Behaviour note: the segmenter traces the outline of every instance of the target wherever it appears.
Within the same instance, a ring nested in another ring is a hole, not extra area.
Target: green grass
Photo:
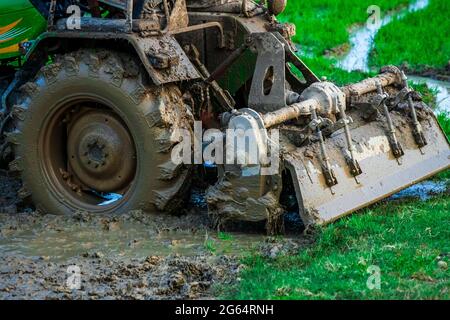
[[[345,85],[351,83],[358,82],[374,74],[370,74],[358,72],[348,72],[339,68],[335,67],[336,60],[332,58],[322,57],[316,57],[314,58],[303,58],[303,60],[313,72],[320,77],[324,77],[340,86]]]
[[[367,19],[367,8],[374,3],[368,0],[359,1],[349,0],[339,0],[335,1],[323,0],[313,0],[309,1],[289,1],[287,9],[280,17],[281,21],[294,23],[297,28],[297,33],[293,40],[300,45],[301,51],[300,56],[310,68],[320,77],[325,77],[339,85],[343,85],[354,82],[360,81],[371,74],[357,72],[348,72],[336,67],[337,60],[330,55],[326,56],[324,54],[337,47],[344,47],[349,44],[349,30],[351,26],[363,24]],[[376,3],[383,12],[404,6],[413,0],[381,0]]]
[[[246,267],[239,275],[241,280],[232,286],[218,288],[223,297],[229,299],[450,299],[450,282],[449,271],[438,266],[439,259],[450,264],[450,196],[446,194],[424,202],[415,200],[391,202],[382,202],[318,230],[315,243],[308,247],[302,248],[296,256],[284,256],[273,259],[266,258],[257,253],[250,253],[242,262]],[[373,265],[379,267],[381,272],[381,288],[372,290],[367,287],[368,268]],[[450,138],[450,118],[448,114],[440,114],[438,119],[447,137]],[[437,179],[450,180],[450,169],[438,175]]]
[[[299,250],[298,254],[293,256],[282,256],[275,259],[266,258],[255,252],[250,253],[242,262],[245,266],[239,276],[240,280],[233,285],[220,288],[221,297],[231,299],[450,299],[450,282],[449,271],[437,265],[439,260],[450,263],[450,196],[448,194],[423,202],[413,200],[401,202],[382,202],[318,230],[315,243]],[[304,46],[304,60],[313,71],[341,85],[362,80],[369,75],[357,72],[347,72],[335,67],[335,58],[322,56],[328,50],[349,42],[348,30],[351,25],[364,22],[367,17],[365,9],[373,2],[346,0],[338,1],[314,0],[310,1],[290,1],[288,8],[282,19],[294,22],[297,26],[297,35],[294,40]],[[436,34],[428,32],[439,30],[441,34],[436,39],[445,47],[449,45],[450,41],[442,41],[442,37],[449,37],[445,30],[434,23],[431,27],[422,25],[423,31],[406,32],[394,39],[381,38],[376,41],[383,43],[390,57],[377,55],[374,65],[399,64],[406,60],[413,66],[428,64],[433,60],[443,60],[435,53],[436,47],[422,48],[433,42]],[[368,269],[372,265],[379,266],[381,274],[381,289],[371,290],[367,287]],[[435,103],[435,93],[424,85],[418,85],[413,88],[421,93],[426,103],[431,105]],[[397,7],[409,1],[376,1],[383,11]],[[446,134],[450,138],[450,116],[442,113],[438,119]],[[441,25],[448,25],[448,20],[443,24],[442,19],[450,10],[447,8],[438,13],[433,2],[431,7]],[[448,169],[435,178],[449,180],[450,173]],[[382,33],[391,34],[401,29],[388,26]],[[415,14],[404,21],[414,18]],[[403,44],[396,46],[395,41]]]
[[[361,25],[367,20],[367,8],[373,4],[379,5],[382,13],[404,7],[414,0],[379,0],[375,2],[368,0],[338,0],[334,1],[324,0],[311,0],[309,1],[290,1],[286,10],[280,17],[281,21],[294,23],[297,27],[297,35],[293,38],[302,50],[302,57],[314,72],[340,84],[357,81],[366,76],[356,72],[348,73],[335,67],[336,59],[328,59],[324,55],[337,48],[343,48],[342,54],[349,48],[349,31],[352,26]],[[412,69],[420,71],[426,66],[430,66],[434,68],[444,68],[450,58],[450,34],[446,31],[450,29],[450,20],[448,16],[450,9],[450,2],[446,0],[430,0],[431,2],[428,8],[418,12],[409,14],[402,19],[392,22],[380,30],[375,39],[375,48],[371,54],[370,66],[379,67],[390,64],[400,65],[405,63]]]
[[[365,23],[367,20],[367,8],[374,4],[378,5],[383,12],[394,9],[412,2],[411,0],[379,0],[375,1],[371,0],[309,0],[307,1],[288,1],[288,6],[286,10],[280,18],[283,21],[288,21],[297,25],[297,34],[294,39],[307,52],[315,56],[320,56],[326,53],[326,51],[342,45],[349,43],[349,29],[352,25]]]
[[[241,281],[231,287],[223,288],[224,298],[236,299],[450,299],[450,284],[449,271],[438,266],[439,259],[449,263],[450,249],[450,196],[444,196],[425,202],[412,201],[405,203],[384,203],[374,206],[319,230],[316,243],[309,247],[301,249],[297,256],[284,256],[274,259],[264,258],[258,255],[252,255],[242,262],[247,266],[240,274]],[[381,289],[370,290],[366,285],[369,275],[367,271],[371,265],[379,266],[381,273]]]
[[[450,114],[448,113],[442,113],[438,115],[438,120],[444,132],[449,140],[450,140]]]
[[[438,115],[438,120],[448,140],[450,141],[450,114],[448,113],[446,114],[442,113]],[[442,172],[435,176],[434,180],[442,180],[447,181],[447,186],[450,187],[450,169],[446,170],[446,171]]]
[[[429,6],[424,10],[409,14],[405,18],[392,22],[380,30],[375,39],[375,50],[372,52],[370,65],[379,66],[390,64],[400,65],[406,63],[410,69],[421,71],[427,66],[438,69],[446,66],[450,59],[450,21],[449,17],[450,9],[450,1],[446,0],[430,0]]]

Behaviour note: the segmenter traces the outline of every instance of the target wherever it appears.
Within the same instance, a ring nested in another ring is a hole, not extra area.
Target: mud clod
[[[172,256],[161,258],[157,264],[152,264],[145,260],[134,260],[123,262],[103,257],[90,258],[78,257],[71,259],[66,263],[57,263],[34,258],[11,256],[4,256],[0,271],[2,278],[0,285],[0,299],[132,299],[191,299],[209,297],[211,289],[214,283],[226,277],[232,277],[237,265],[230,261],[226,264],[221,261],[211,261],[204,257],[195,257],[183,258]],[[79,289],[72,290],[66,286],[69,265],[77,265],[81,271],[81,285]]]
[[[289,239],[267,238],[265,242],[260,245],[260,251],[262,256],[269,258],[274,259],[280,256],[294,255],[298,254],[301,248],[312,243],[313,241],[313,237],[304,237],[301,241]]]

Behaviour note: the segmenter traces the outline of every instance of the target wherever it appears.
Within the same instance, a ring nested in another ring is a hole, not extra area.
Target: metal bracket
[[[148,55],[149,61],[154,68],[157,69],[165,69],[169,68],[173,66],[177,66],[180,62],[180,61],[179,57],[174,55],[170,55],[164,52],[159,53],[155,53],[149,52]]]
[[[282,108],[286,106],[286,96],[285,73],[286,69],[285,50],[285,46],[273,33],[258,33],[253,35],[253,43],[250,48],[258,53],[258,55],[248,102],[249,107],[261,112],[270,112]]]
[[[349,153],[349,157],[346,157],[346,161],[350,168],[350,172],[354,178],[362,174],[362,171],[359,164],[354,155],[356,149],[354,147],[349,127],[349,123],[351,123],[352,119],[347,117],[346,112],[345,114],[345,109],[341,102],[338,103],[339,112],[342,118],[344,127],[346,141],[347,143],[347,148]],[[355,181],[359,183],[358,180]]]
[[[226,47],[224,30],[222,24],[218,22],[208,22],[206,23],[189,26],[184,28],[177,29],[169,32],[169,34],[173,35],[192,32],[200,30],[202,30],[210,28],[215,28],[219,31],[218,38],[218,47],[222,49]]]
[[[51,0],[49,7],[49,13],[47,21],[47,28],[50,30],[52,30],[54,26],[54,18],[56,9],[57,1],[58,0]]]
[[[205,65],[200,61],[200,54],[198,50],[193,44],[186,46],[185,45],[184,49],[186,53],[194,64],[199,70],[205,82],[212,88],[214,95],[218,101],[221,106],[226,110],[232,110],[236,104],[233,98],[228,91],[224,90],[217,82],[215,79],[211,78],[212,77]]]
[[[286,57],[286,61],[292,63],[302,74],[305,79],[308,86],[316,82],[322,82],[319,78],[293,51],[291,46],[286,40],[280,33],[277,32],[273,34],[283,43],[284,43]]]
[[[321,154],[321,160],[322,172],[324,176],[326,184],[330,188],[337,184],[338,182],[329,162],[329,158],[326,150],[323,135],[319,124],[315,129],[317,137],[318,137],[320,146]],[[312,119],[315,123],[319,123],[320,121],[317,115],[316,109],[312,107],[311,110]],[[331,192],[334,193],[332,189]]]
[[[126,12],[126,29],[128,33],[132,33],[133,29],[133,0],[129,0],[127,1]]]
[[[410,89],[408,84],[406,75],[402,71],[402,78],[404,86],[408,91],[407,99],[408,105],[410,109],[414,128],[413,131],[413,136],[417,145],[418,145],[419,149],[420,149],[427,145],[428,144],[423,133],[422,127],[419,121],[418,120],[417,115],[411,94],[412,92]],[[421,152],[423,153],[422,149]]]
[[[380,101],[380,105],[382,106],[387,123],[388,129],[388,137],[391,149],[394,156],[401,165],[398,159],[404,155],[404,152],[401,145],[398,141],[396,135],[396,131],[391,118],[389,110],[386,104],[387,95],[384,93],[383,88],[380,82],[377,82],[377,90],[378,94],[381,98]]]

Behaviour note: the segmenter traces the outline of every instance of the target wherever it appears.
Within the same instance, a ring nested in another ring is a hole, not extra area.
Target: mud
[[[17,196],[17,193],[21,186],[20,181],[14,176],[4,170],[0,170],[0,212],[5,213],[16,213],[18,209],[17,208],[20,202]]]
[[[450,81],[442,81],[431,78],[415,76],[411,76],[407,78],[414,83],[419,84],[423,84],[425,83],[428,87],[436,92],[436,106],[435,110],[434,110],[436,114],[443,113],[450,113]]]
[[[7,299],[172,299],[188,299],[209,298],[209,292],[216,281],[227,282],[234,281],[238,266],[235,260],[226,256],[214,257],[183,257],[171,255],[166,257],[150,256],[145,259],[133,259],[129,261],[120,261],[98,255],[71,258],[63,263],[56,263],[42,258],[36,258],[7,255],[3,257],[0,272],[2,279],[0,283],[0,299]],[[72,289],[66,285],[70,272],[69,266],[79,266],[81,273],[81,284],[80,289]]]
[[[202,215],[188,215],[181,217],[148,216],[140,212],[133,212],[118,218],[112,217],[108,218],[85,214],[80,214],[73,217],[42,215],[34,213],[2,214],[0,218],[0,253],[2,257],[2,263],[0,267],[0,299],[177,299],[211,298],[214,283],[234,281],[238,269],[239,251],[244,248],[235,248],[233,243],[210,236]],[[72,291],[65,283],[71,277],[69,266],[77,266],[81,272],[81,288]],[[247,239],[250,247],[251,240]]]
[[[424,78],[428,78],[432,80],[436,80],[444,82],[450,82],[450,59],[447,64],[444,68],[434,68],[429,66],[425,66],[420,70],[415,69],[417,68],[412,68],[409,64],[405,63],[399,67],[407,74]]]
[[[199,217],[164,219],[158,216],[151,220],[139,212],[134,212],[119,218],[108,218],[95,216],[88,214],[80,214],[73,217],[55,216],[45,216],[34,213],[4,214],[0,215],[0,253],[2,257],[2,263],[0,267],[0,299],[160,299],[197,298],[208,297],[213,283],[219,280],[233,279],[236,268],[236,259],[216,256],[207,252],[200,240],[204,235],[198,237],[194,229],[198,232],[203,224]],[[77,266],[81,273],[81,287],[72,291],[65,283],[71,277],[69,266]]]
[[[217,288],[235,281],[241,268],[240,259],[249,252],[259,252],[268,257],[275,257],[281,254],[296,254],[301,247],[314,240],[311,236],[303,236],[297,232],[282,238],[266,238],[263,225],[246,225],[246,230],[238,225],[232,226],[225,232],[219,232],[212,228],[207,214],[204,193],[200,190],[193,190],[189,206],[182,215],[150,215],[136,210],[120,216],[106,216],[80,212],[73,216],[43,215],[20,203],[16,195],[21,186],[17,179],[3,171],[0,175],[1,194],[0,199],[0,277],[0,299],[212,299],[218,296]],[[80,288],[72,289],[66,283],[72,277],[73,266],[79,267],[81,284]],[[288,219],[297,220],[291,214]]]
[[[289,233],[282,237],[265,237],[263,224],[254,224],[247,222],[227,227],[227,233],[212,229],[207,213],[204,192],[195,188],[192,192],[190,204],[184,215],[149,215],[139,211],[133,211],[121,216],[109,216],[81,213],[71,216],[43,215],[20,203],[16,195],[21,185],[17,179],[3,171],[0,175],[0,183],[2,190],[0,197],[0,277],[0,299],[213,299],[220,296],[219,288],[237,281],[239,272],[243,267],[240,263],[242,257],[250,253],[258,253],[270,260],[282,255],[294,255],[314,242],[314,228],[300,233],[302,226],[297,213],[292,212],[285,215],[285,224]],[[67,283],[73,276],[74,267],[79,268],[80,286],[72,289]],[[397,197],[419,195],[407,192]],[[11,212],[6,212],[4,208],[10,208]]]

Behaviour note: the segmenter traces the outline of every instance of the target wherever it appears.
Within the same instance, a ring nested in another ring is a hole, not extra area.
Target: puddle
[[[350,51],[342,60],[338,62],[337,66],[347,71],[359,71],[368,72],[369,70],[368,61],[370,52],[372,48],[375,36],[382,27],[388,24],[395,19],[401,19],[408,13],[419,11],[427,7],[429,3],[429,0],[419,0],[407,6],[409,7],[396,13],[386,15],[378,24],[369,27],[366,25],[352,33],[350,37],[351,49]]]
[[[150,256],[167,256],[173,254],[178,254],[184,256],[195,256],[209,253],[235,255],[240,256],[263,241],[266,236],[255,234],[227,233],[211,233],[201,230],[194,232],[181,230],[156,232],[150,226],[137,222],[126,222],[110,223],[110,230],[102,230],[99,226],[79,225],[68,227],[59,224],[56,228],[44,226],[31,229],[26,228],[12,232],[12,234],[0,237],[0,250],[2,254],[19,255],[30,257],[44,257],[51,261],[64,261],[70,258],[85,255],[98,255],[112,257],[123,260],[144,258]]]
[[[210,229],[207,220],[204,193],[195,189],[191,198],[194,213],[180,216],[164,215],[150,215],[138,212],[118,217],[107,217],[90,214],[72,217],[31,214],[0,214],[0,252],[3,257],[13,257],[42,258],[46,261],[61,263],[81,257],[99,257],[112,258],[122,261],[129,261],[133,259],[144,259],[150,256],[164,257],[178,254],[183,257],[214,256],[241,256],[260,247],[268,239],[263,231],[259,233],[240,229],[235,232],[220,233]],[[391,197],[393,199],[413,197],[425,200],[436,194],[446,192],[446,182],[427,181],[411,187]],[[291,227],[301,222],[296,211],[286,215],[285,224]],[[288,241],[301,241],[300,233],[296,231],[282,238]]]
[[[436,104],[435,114],[444,113],[450,113],[450,82],[442,81],[437,80],[429,78],[416,76],[408,76],[408,79],[414,83],[418,84],[425,83],[428,87],[437,91]]]
[[[429,200],[432,196],[446,192],[447,188],[447,182],[443,181],[425,181],[414,185],[390,197],[389,199],[394,200],[405,198],[418,198],[423,201]]]

